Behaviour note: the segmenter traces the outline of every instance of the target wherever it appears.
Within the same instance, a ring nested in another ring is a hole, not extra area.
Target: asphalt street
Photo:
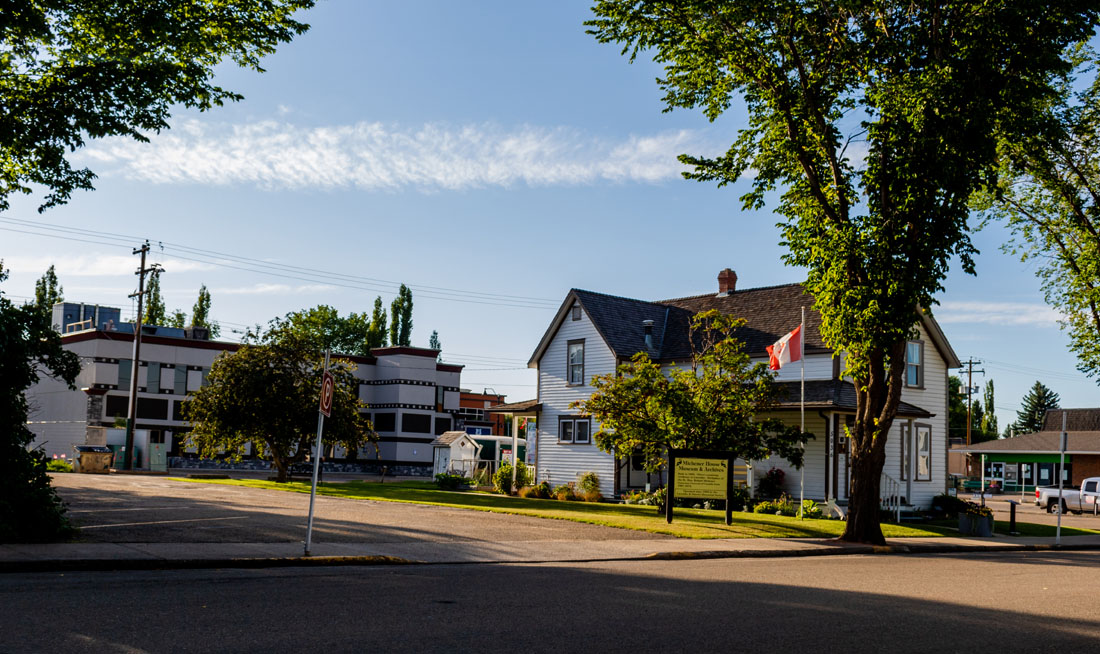
[[[1049,552],[918,556],[868,556],[522,565],[446,565],[405,567],[18,574],[0,575],[0,652],[413,652],[558,651],[638,652],[651,651],[732,652],[1091,652],[1100,644],[1100,622],[1096,609],[1096,589],[1100,587],[1100,553]]]
[[[274,491],[235,486],[186,482],[153,476],[54,474],[52,483],[69,506],[69,516],[81,528],[80,539],[85,542],[116,543],[270,543],[305,541],[309,494]],[[415,504],[356,500],[318,496],[315,509],[314,538],[317,543],[367,543],[429,541],[481,541],[489,543],[538,540],[575,541],[650,539],[673,537],[585,524]]]

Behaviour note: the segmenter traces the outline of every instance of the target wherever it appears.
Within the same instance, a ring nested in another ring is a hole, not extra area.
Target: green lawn
[[[382,484],[371,482],[319,483],[318,494],[345,498],[425,504],[519,515],[550,519],[557,519],[692,538],[826,538],[840,536],[845,523],[835,520],[803,520],[780,516],[734,512],[732,526],[725,526],[723,512],[698,509],[676,509],[674,522],[670,525],[650,506],[573,502],[521,498],[474,492],[441,491],[431,482],[403,482]],[[308,482],[293,482],[282,484],[264,480],[210,480],[176,479],[196,483],[212,483],[292,492],[309,493],[310,487]],[[952,532],[939,527],[882,524],[882,531],[887,538],[941,536]]]
[[[1024,523],[1017,520],[1016,527],[1017,536],[1026,537],[1056,537],[1056,527],[1052,525]],[[1100,534],[1100,531],[1088,529],[1067,527],[1062,526],[1062,536],[1074,536]],[[933,520],[926,524],[934,528],[957,529],[958,521],[954,519]],[[1009,522],[994,520],[994,534],[1009,536]]]

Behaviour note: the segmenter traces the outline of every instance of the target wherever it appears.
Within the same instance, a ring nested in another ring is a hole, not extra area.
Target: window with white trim
[[[569,341],[567,345],[567,381],[569,385],[584,385],[584,339]]]
[[[900,478],[903,482],[909,479],[911,463],[911,454],[912,444],[909,424],[903,422],[900,427],[902,450]]]
[[[923,387],[924,383],[923,348],[924,342],[915,341],[907,343],[906,356],[905,385],[909,387]]]
[[[932,476],[931,469],[931,427],[926,425],[917,425],[915,431],[916,432],[915,439],[914,448],[916,456],[916,464],[915,481],[931,481]]]
[[[562,417],[559,420],[559,442],[563,443],[584,444],[591,443],[590,418]]]

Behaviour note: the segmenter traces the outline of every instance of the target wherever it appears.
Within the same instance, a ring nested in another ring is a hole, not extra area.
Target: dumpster
[[[78,464],[78,472],[83,473],[104,474],[108,473],[114,456],[112,451],[109,447],[103,446],[78,445],[73,447],[77,454]]]

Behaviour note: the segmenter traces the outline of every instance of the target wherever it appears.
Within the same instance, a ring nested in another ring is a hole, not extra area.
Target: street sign
[[[319,411],[326,417],[331,417],[331,412],[333,400],[335,380],[331,372],[326,370],[323,375],[320,400]]]

